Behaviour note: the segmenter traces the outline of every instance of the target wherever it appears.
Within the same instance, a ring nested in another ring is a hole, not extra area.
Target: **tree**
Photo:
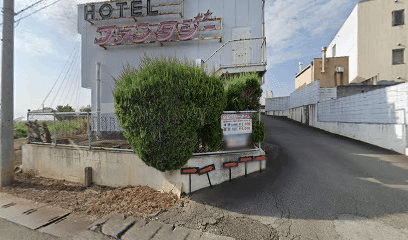
[[[58,105],[56,109],[58,113],[59,112],[75,112],[75,111],[72,106],[70,106],[67,104],[66,106]]]
[[[58,114],[58,112],[62,113],[60,112],[75,112],[75,111],[72,106],[70,106],[67,104],[66,106],[58,105],[56,109],[57,111]],[[70,120],[74,118],[75,118],[75,116],[69,115],[61,115],[63,114],[59,115],[57,114],[56,116],[56,117],[59,121],[66,120]]]
[[[91,106],[89,105],[85,106],[80,108],[80,112],[91,112],[92,110],[91,111]]]

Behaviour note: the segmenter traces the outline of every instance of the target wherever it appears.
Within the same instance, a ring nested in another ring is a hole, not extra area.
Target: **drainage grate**
[[[68,214],[65,214],[61,216],[57,216],[48,220],[48,222],[40,226],[35,228],[34,230],[39,230],[37,229],[43,228],[49,225],[60,222],[65,219],[66,219],[67,216],[71,214],[70,213],[66,213]]]
[[[23,214],[28,215],[32,213],[37,211],[37,209],[30,209],[24,212],[23,213]]]
[[[6,208],[16,205],[16,203],[15,202],[11,202],[11,203],[6,204],[2,206],[2,208]]]

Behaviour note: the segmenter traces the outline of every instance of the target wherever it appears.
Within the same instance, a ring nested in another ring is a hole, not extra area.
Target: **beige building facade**
[[[348,65],[349,57],[333,57],[327,58],[323,55],[323,59],[325,59],[325,63],[322,67],[322,58],[313,60],[310,65],[303,69],[296,75],[295,84],[295,88],[296,90],[300,89],[316,80],[320,80],[320,88],[333,88],[337,86],[347,85],[349,81],[349,67]]]
[[[397,82],[408,82],[408,69],[407,65],[408,55],[407,51],[408,41],[408,30],[407,26],[408,22],[407,18],[408,0],[365,0],[357,4],[328,47],[327,57],[348,56],[350,69],[349,83],[370,83],[375,85],[379,80],[385,80]]]

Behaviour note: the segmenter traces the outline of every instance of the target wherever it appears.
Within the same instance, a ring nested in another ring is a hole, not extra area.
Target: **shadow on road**
[[[268,116],[262,117],[267,129],[267,137],[265,144],[274,144],[279,145],[279,155],[277,160],[267,162],[267,170],[260,173],[253,173],[247,177],[243,177],[209,188],[200,190],[192,194],[193,200],[238,213],[263,216],[292,218],[297,219],[327,219],[331,220],[342,214],[347,214],[371,218],[392,214],[408,212],[408,157],[368,144],[335,135],[290,121]]]

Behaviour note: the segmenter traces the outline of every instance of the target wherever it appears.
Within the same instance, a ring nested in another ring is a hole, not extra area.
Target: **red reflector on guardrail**
[[[240,157],[239,160],[239,162],[246,162],[254,160],[252,158],[252,157]]]
[[[207,166],[206,166],[200,169],[199,172],[200,175],[211,171],[215,170],[215,168],[214,164],[212,164]]]
[[[196,166],[195,168],[182,168],[181,170],[181,174],[193,174],[198,173],[199,170]]]
[[[224,164],[223,162],[223,167],[226,168],[234,167],[238,166],[238,162],[225,162]]]
[[[266,160],[265,156],[257,156],[255,159],[258,161]]]

